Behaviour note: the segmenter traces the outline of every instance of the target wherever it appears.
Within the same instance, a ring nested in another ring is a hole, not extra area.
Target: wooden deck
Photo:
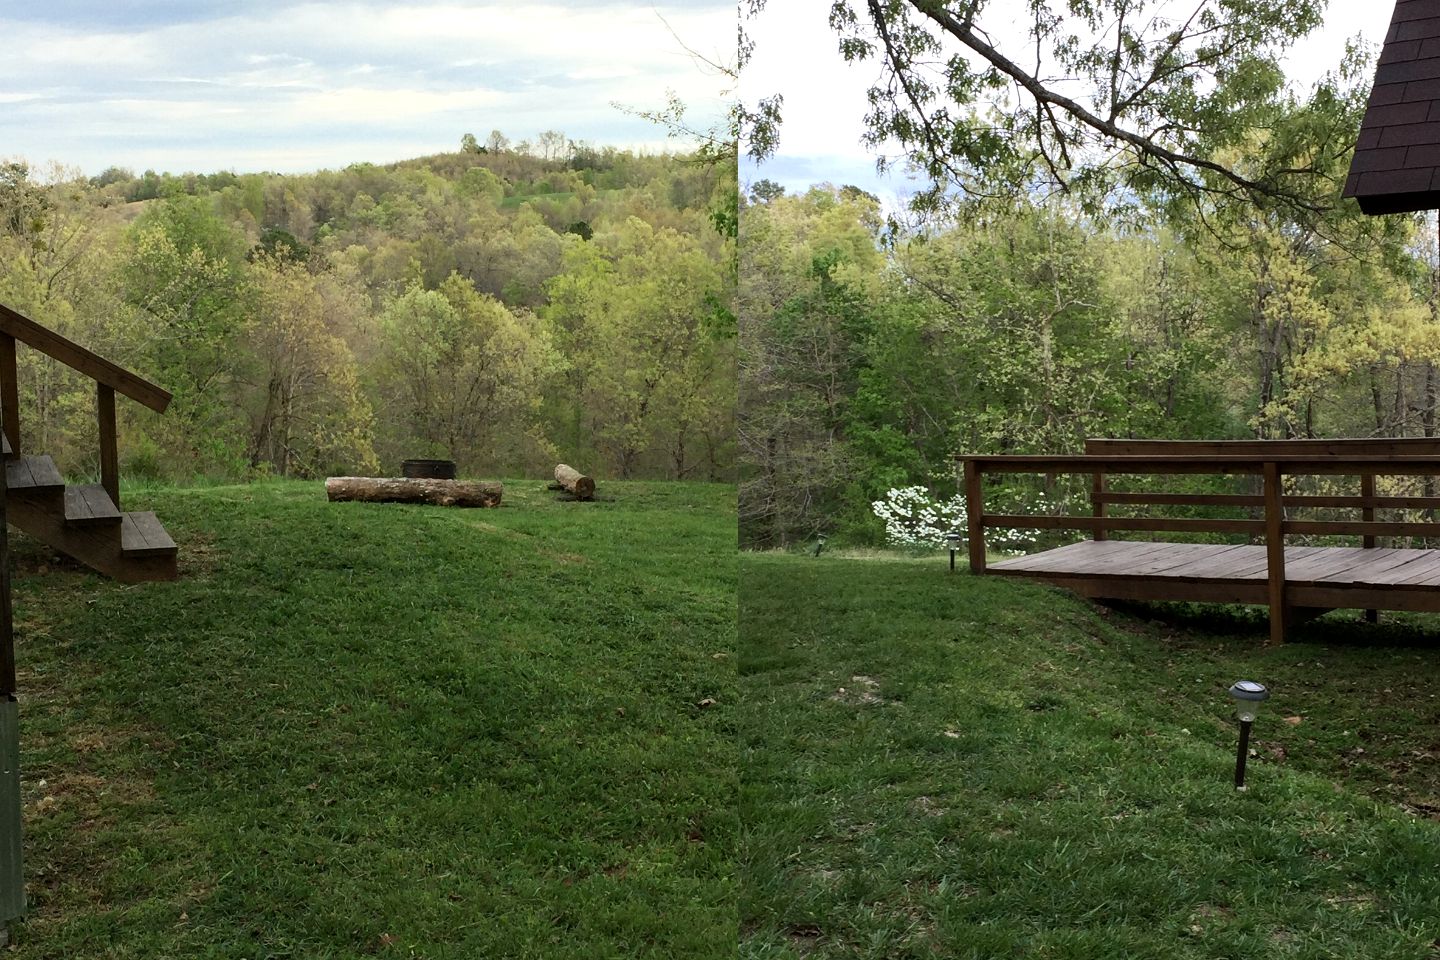
[[[1083,542],[987,565],[987,573],[1042,580],[1094,598],[1268,604],[1269,566],[1266,545],[1207,545],[1106,540]],[[1295,607],[1381,609],[1440,612],[1440,551],[1402,548],[1285,547],[1284,554],[1286,600]]]
[[[1394,488],[1382,496],[1376,478],[1440,476],[1440,438],[1209,441],[1089,439],[1083,455],[964,455],[960,457],[970,572],[1037,579],[1098,599],[1195,601],[1268,605],[1271,643],[1283,642],[1287,625],[1335,608],[1360,608],[1372,622],[1380,609],[1440,612],[1440,550],[1380,547],[1380,538],[1440,539],[1440,496]],[[985,480],[997,474],[1087,474],[1091,481],[1091,515],[1022,515],[989,513],[985,507]],[[993,564],[986,558],[985,531],[991,529],[1063,529],[1090,532],[1093,540]],[[1112,540],[1112,533],[1166,533],[1235,535],[1250,541],[1242,546]],[[1198,475],[1234,478],[1204,491],[1156,491],[1155,479]],[[1288,536],[1359,538],[1359,546],[1289,546]],[[1359,519],[1300,519],[1293,515],[1318,509],[1358,511]],[[1204,507],[1211,516],[1132,515],[1168,507]],[[1115,478],[1148,478],[1144,489],[1116,489]],[[1241,516],[1215,517],[1215,507],[1241,512]],[[1380,519],[1380,511],[1406,511],[1397,519]],[[1125,507],[1127,516],[1112,515],[1111,506]]]

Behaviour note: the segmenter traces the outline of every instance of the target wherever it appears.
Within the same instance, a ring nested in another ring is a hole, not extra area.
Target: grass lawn
[[[741,952],[743,957],[950,958],[1437,958],[1440,947],[1440,623],[1416,617],[1377,630],[1340,611],[1297,630],[1294,643],[1266,650],[1263,618],[1213,609],[1101,608],[1040,585],[946,573],[945,559],[877,561],[761,553],[741,560]],[[1275,691],[1257,723],[1247,792],[1232,789],[1236,727],[1226,687],[1240,677],[1263,680]]]
[[[320,482],[129,492],[127,508],[154,508],[181,547],[181,582],[122,587],[55,558],[36,543],[18,541],[15,579],[30,917],[16,927],[16,958],[649,958],[733,957],[735,938],[735,489],[701,484],[606,483],[612,502],[559,503],[540,481],[507,483],[505,507],[488,511],[326,502]]]

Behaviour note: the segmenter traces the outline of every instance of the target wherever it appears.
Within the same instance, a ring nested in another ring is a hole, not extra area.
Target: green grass
[[[1297,630],[1294,643],[1266,650],[1262,618],[1214,609],[1100,608],[1040,585],[946,573],[943,558],[894,562],[771,554],[746,556],[741,562],[741,920],[743,957],[950,958],[1434,958],[1440,956],[1440,717],[1435,621],[1415,618],[1375,630],[1340,612]],[[1226,687],[1241,676],[1266,681],[1275,692],[1257,724],[1247,792],[1231,788],[1236,729]]]
[[[18,541],[15,581],[30,916],[16,928],[16,958],[726,957],[735,951],[734,488],[696,484],[606,484],[612,502],[558,503],[539,481],[508,483],[504,508],[485,511],[326,502],[319,482],[133,492],[128,509],[154,508],[182,547],[182,581],[127,587],[93,576],[30,542]]]
[[[526,203],[546,201],[559,203],[571,199],[575,195],[573,191],[560,191],[556,192],[525,194],[519,194],[503,198],[499,204],[500,209],[517,210]]]

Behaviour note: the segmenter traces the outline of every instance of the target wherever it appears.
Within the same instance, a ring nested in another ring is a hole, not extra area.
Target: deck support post
[[[12,335],[0,334],[0,421],[11,448],[11,456],[17,458],[21,455],[21,445],[19,415],[16,340]]]
[[[1268,461],[1263,464],[1264,487],[1264,516],[1265,514],[1270,632],[1269,644],[1276,645],[1284,643],[1288,616],[1285,593],[1285,565],[1284,542],[1283,478],[1277,461]]]
[[[1092,513],[1095,518],[1103,520],[1107,513],[1107,505],[1104,497],[1107,487],[1106,474],[1098,472],[1092,475]],[[1104,541],[1108,539],[1108,531],[1104,525],[1097,525],[1093,533],[1093,541]]]
[[[1373,505],[1373,499],[1375,495],[1375,476],[1371,474],[1361,475],[1361,497],[1368,501],[1362,508],[1362,521],[1372,523],[1375,519],[1375,509]],[[1378,623],[1378,609],[1367,609],[1364,613],[1365,620],[1370,623]],[[1367,534],[1362,540],[1362,548],[1374,548],[1376,544],[1376,537]]]
[[[966,460],[964,464],[964,474],[969,563],[971,574],[982,574],[985,570],[985,556],[983,514],[983,493],[979,466],[974,460]]]

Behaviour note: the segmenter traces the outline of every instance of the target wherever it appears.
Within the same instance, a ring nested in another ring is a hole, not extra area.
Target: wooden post
[[[1287,613],[1285,594],[1285,563],[1283,525],[1284,520],[1282,476],[1277,462],[1264,462],[1264,511],[1265,515],[1270,629],[1269,643],[1280,644],[1284,642],[1286,629]]]
[[[101,484],[117,509],[121,507],[119,493],[117,432],[114,389],[109,386],[97,383],[97,403],[99,434]]]
[[[1368,501],[1362,508],[1362,521],[1371,522],[1375,521],[1375,509],[1373,505],[1373,499],[1375,495],[1375,478],[1373,474],[1361,475],[1361,496]],[[1367,609],[1364,614],[1366,622],[1378,623],[1378,610],[1372,609]],[[1371,535],[1367,535],[1362,538],[1362,548],[1375,548],[1377,539]]]
[[[21,446],[18,395],[18,382],[16,348],[16,339],[10,335],[0,335],[0,423],[9,442],[13,458],[18,458],[21,454]]]
[[[1092,515],[1098,519],[1103,519],[1107,513],[1107,505],[1103,499],[1106,489],[1106,474],[1098,472],[1092,475]],[[1093,533],[1093,541],[1103,541],[1108,539],[1108,531],[1102,526],[1097,526]]]
[[[8,499],[7,472],[0,468],[0,702],[13,699],[17,689],[11,597],[11,583],[6,505]]]
[[[985,556],[983,519],[983,495],[980,471],[977,462],[968,459],[964,465],[966,512],[967,517],[969,562],[971,574],[982,574],[985,569]]]

